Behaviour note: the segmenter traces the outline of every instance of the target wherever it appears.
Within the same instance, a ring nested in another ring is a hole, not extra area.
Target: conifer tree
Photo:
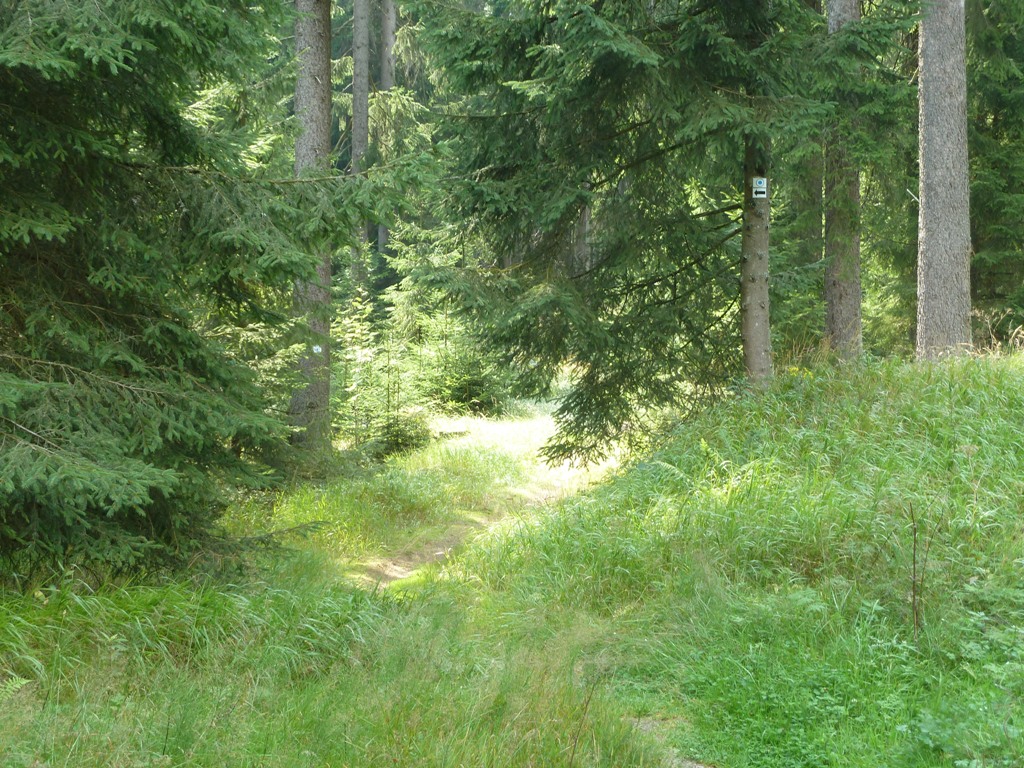
[[[353,62],[352,95],[353,100],[352,115],[352,149],[351,172],[356,175],[364,170],[364,159],[368,148],[369,134],[369,101],[370,79],[369,71],[370,53],[369,28],[369,0],[353,0]]]
[[[282,22],[280,3],[231,0],[174,4],[152,1],[95,0],[87,4],[26,0],[0,5],[0,215],[0,556],[21,573],[63,557],[126,568],[156,555],[173,556],[210,529],[229,485],[258,478],[257,449],[281,436],[281,423],[267,417],[251,371],[215,339],[223,329],[274,320],[266,301],[280,299],[305,266],[290,237],[278,225],[291,210],[278,189],[262,183],[242,161],[259,137],[257,121],[231,120],[213,96],[230,79],[241,89],[276,50],[273,33]]]
[[[449,284],[478,315],[483,333],[531,383],[542,383],[566,360],[577,378],[559,410],[561,435],[550,447],[551,456],[584,456],[602,453],[624,425],[641,432],[643,409],[712,394],[741,372],[739,189],[746,137],[796,136],[809,130],[819,107],[795,88],[802,75],[795,64],[804,50],[812,13],[802,0],[751,3],[732,0],[668,3],[561,1],[541,4],[524,0],[478,9],[424,1],[418,4],[427,44],[453,93],[451,109],[460,116],[438,128],[455,161],[449,213],[488,244],[495,261],[472,264],[474,275],[451,275]],[[589,270],[564,268],[585,220]]]
[[[830,348],[846,359],[858,357],[862,351],[861,306],[862,296],[860,272],[860,171],[851,161],[848,141],[837,124],[831,129],[826,147],[825,180],[825,267],[826,339]],[[827,9],[829,33],[833,35],[860,17],[860,0],[829,0]]]
[[[381,0],[381,52],[379,88],[380,92],[386,92],[395,87],[395,51],[397,27],[397,12],[395,0]],[[388,245],[389,233],[387,226],[381,222],[377,229],[377,247],[379,252],[383,253]]]
[[[352,49],[353,68],[352,81],[352,131],[350,173],[355,176],[365,172],[366,157],[369,146],[370,41],[369,35],[370,17],[369,0],[353,0],[352,23],[353,34]],[[361,246],[367,241],[367,221],[359,220],[354,227],[351,265],[353,281],[358,285],[365,287],[368,277]]]
[[[745,143],[743,167],[744,177],[743,232],[740,279],[741,334],[746,372],[751,382],[757,386],[763,386],[771,378],[773,370],[770,324],[769,273],[769,236],[770,202],[766,180],[768,163],[766,150],[760,147],[756,139],[748,138]]]

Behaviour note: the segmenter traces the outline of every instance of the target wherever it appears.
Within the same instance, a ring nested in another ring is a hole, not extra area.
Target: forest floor
[[[495,420],[471,416],[435,418],[433,429],[451,450],[468,449],[498,452],[505,466],[514,465],[521,470],[504,478],[500,472],[492,481],[492,493],[478,497],[471,508],[462,510],[457,518],[438,526],[429,526],[396,546],[348,566],[345,573],[368,586],[388,586],[396,582],[414,578],[421,569],[434,565],[441,565],[475,536],[519,516],[563,500],[600,481],[617,465],[614,459],[587,466],[573,465],[567,462],[552,466],[540,458],[540,450],[555,431],[554,420],[547,413],[533,413],[521,418]]]
[[[544,466],[536,452],[553,430],[549,411],[531,406],[506,420],[454,420],[438,423],[439,439],[379,464],[344,465],[331,478],[297,478],[277,493],[241,498],[224,521],[235,535],[284,544],[248,552],[239,567],[117,582],[95,588],[73,577],[25,594],[0,593],[0,767],[215,768],[226,765],[298,768],[393,766],[536,768],[790,768],[804,766],[936,768],[1024,766],[1024,544],[1023,355],[921,366],[892,362],[782,374],[768,392],[739,394],[678,427],[659,451],[615,472]]]

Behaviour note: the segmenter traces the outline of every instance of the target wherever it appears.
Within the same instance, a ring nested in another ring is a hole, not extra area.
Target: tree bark
[[[364,171],[363,162],[368,148],[369,136],[369,0],[353,0],[353,24],[352,133],[350,173],[355,176]],[[368,267],[364,258],[363,246],[367,241],[367,221],[359,220],[354,227],[352,255],[350,266],[350,273],[354,285],[363,290],[367,290],[369,281]]]
[[[743,216],[740,305],[741,309],[741,332],[744,361],[748,377],[757,386],[765,386],[772,376],[772,356],[769,315],[769,236],[770,202],[768,197],[754,198],[754,179],[767,177],[767,152],[748,137],[745,148],[744,169],[744,212]]]
[[[918,264],[917,358],[926,359],[967,352],[971,345],[970,312],[970,236],[966,101],[966,65],[964,0],[929,0],[925,5],[920,31],[919,54],[919,155],[920,191]]]
[[[394,48],[396,43],[397,25],[397,12],[394,0],[381,0],[381,9],[382,17],[380,90],[389,90],[395,86],[395,61]]]
[[[369,0],[354,0],[353,13],[353,69],[352,92],[353,96],[352,119],[352,146],[351,171],[354,176],[363,170],[362,165],[368,147],[369,129]]]
[[[301,127],[295,150],[295,172],[298,177],[310,171],[322,171],[327,168],[331,149],[331,64],[330,0],[297,0],[296,47],[299,64],[295,95],[295,112]],[[298,428],[294,440],[306,448],[328,451],[331,445],[330,382],[331,252],[325,247],[315,255],[317,279],[297,283],[294,292],[295,311],[306,318],[311,332],[311,340],[299,362],[301,384],[292,394],[289,411],[292,424]]]
[[[830,348],[845,360],[859,357],[863,352],[861,309],[862,295],[860,268],[860,190],[859,169],[851,161],[838,126],[832,126],[826,148],[825,171],[825,271],[826,339]],[[860,0],[828,0],[828,30],[832,35],[860,17]]]
[[[380,90],[387,91],[395,87],[395,61],[394,48],[396,43],[397,23],[396,5],[394,0],[381,0],[381,12],[382,20],[381,45]],[[386,225],[380,223],[378,227],[377,238],[378,252],[383,253],[387,248],[390,235]]]
[[[577,279],[587,274],[592,267],[591,234],[591,214],[592,210],[589,204],[584,204],[581,208],[567,243],[564,259],[564,266],[567,276],[571,279]]]

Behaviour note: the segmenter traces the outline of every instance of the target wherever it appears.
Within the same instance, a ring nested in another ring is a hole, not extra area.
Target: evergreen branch
[[[4,359],[26,363],[31,366],[42,366],[57,369],[81,378],[88,379],[136,394],[144,394],[162,397],[175,396],[181,398],[188,398],[189,394],[176,388],[163,391],[131,384],[124,380],[112,379],[92,371],[87,370],[65,363],[6,353],[0,353],[0,359]],[[163,369],[157,366],[150,366],[148,370],[155,371],[165,370],[173,373],[173,369]],[[65,375],[64,380],[71,384],[72,376]]]
[[[743,203],[735,203],[713,210],[692,214],[694,218],[704,218],[724,213],[727,213],[743,209]]]
[[[690,138],[667,146],[663,146],[656,150],[640,156],[627,163],[616,163],[612,172],[595,182],[595,186],[601,186],[608,185],[615,181],[628,171],[641,167],[649,162],[663,158],[678,150],[682,149],[692,144],[695,139]]]
[[[0,414],[0,419],[27,433],[43,443],[29,441],[19,437],[15,434],[8,432],[6,433],[17,442],[52,455],[58,455],[61,450],[61,446],[36,432],[6,416]],[[49,450],[45,447],[49,445]]]
[[[741,232],[741,228],[736,228],[725,236],[717,241],[708,249],[694,256],[690,260],[671,272],[658,275],[639,283],[633,283],[618,291],[611,291],[608,295],[623,299],[646,288],[651,289],[667,281],[683,274],[689,269],[701,266],[705,259],[722,247],[727,242]]]

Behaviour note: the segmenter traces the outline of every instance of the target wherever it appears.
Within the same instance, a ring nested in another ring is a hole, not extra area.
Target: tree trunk
[[[350,171],[352,175],[358,175],[364,170],[363,163],[368,148],[369,136],[369,0],[354,0],[353,14],[352,145]],[[369,279],[367,265],[364,258],[363,247],[367,240],[367,221],[361,220],[356,223],[353,234],[353,245],[350,272],[354,286],[367,290]]]
[[[772,375],[772,357],[769,316],[769,225],[770,213],[769,190],[765,187],[765,197],[755,197],[754,187],[755,179],[765,179],[767,172],[767,153],[749,137],[746,141],[744,164],[744,206],[742,240],[741,283],[741,331],[744,360],[748,377],[754,385],[765,386]]]
[[[971,254],[966,116],[966,69],[964,0],[929,0],[925,5],[920,32],[919,55],[919,149],[920,195],[918,260],[917,356],[920,360],[967,352],[971,345],[970,312],[970,258]]]
[[[297,0],[296,47],[299,64],[295,96],[295,111],[301,127],[295,150],[295,174],[300,176],[309,171],[326,170],[331,150],[331,64],[330,0]],[[295,436],[295,442],[311,449],[328,451],[331,444],[330,382],[331,250],[325,247],[317,255],[316,280],[297,283],[294,294],[296,313],[307,318],[312,338],[298,364],[302,383],[293,393],[289,409],[291,421],[299,430]]]
[[[381,0],[381,13],[382,17],[380,87],[380,91],[387,91],[395,87],[395,60],[394,49],[396,41],[397,25],[397,16],[395,0]],[[377,236],[378,252],[383,253],[387,248],[389,237],[389,231],[386,225],[379,224]]]
[[[565,266],[567,274],[571,279],[577,279],[587,274],[592,268],[591,233],[591,208],[590,204],[584,204],[580,211],[567,246],[567,252],[565,258]]]
[[[831,349],[844,359],[853,359],[860,356],[863,350],[861,312],[862,293],[860,271],[860,189],[859,170],[850,160],[843,138],[837,126],[833,126],[826,147],[825,172],[825,271],[826,339]],[[833,35],[847,24],[860,18],[860,0],[828,0],[828,30]]]
[[[352,92],[353,97],[352,118],[352,146],[351,171],[354,176],[363,170],[362,163],[368,147],[369,127],[369,0],[354,0],[353,13],[353,69]]]
[[[394,48],[396,43],[397,25],[397,16],[395,0],[381,0],[381,9],[382,17],[380,90],[387,91],[395,86],[395,61]]]
[[[824,173],[823,141],[820,136],[809,137],[807,154],[799,160],[793,172],[794,181],[791,200],[797,219],[797,225],[794,229],[793,234],[796,240],[797,266],[807,267],[821,261],[823,254],[823,195]],[[818,14],[822,13],[821,0],[805,0],[806,5]]]

